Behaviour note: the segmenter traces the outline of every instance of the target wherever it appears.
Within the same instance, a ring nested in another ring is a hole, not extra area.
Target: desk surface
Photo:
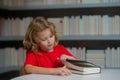
[[[17,77],[10,80],[119,80],[120,78],[120,69],[102,69],[100,74],[95,74],[85,75],[73,74],[69,76],[64,76],[52,75],[48,75],[34,74],[30,74],[22,76]]]

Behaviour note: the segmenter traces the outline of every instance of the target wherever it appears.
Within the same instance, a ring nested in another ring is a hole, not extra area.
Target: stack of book
[[[90,74],[101,73],[101,67],[98,66],[90,62],[86,61],[76,60],[66,59],[65,65],[70,69],[72,73],[81,74]]]

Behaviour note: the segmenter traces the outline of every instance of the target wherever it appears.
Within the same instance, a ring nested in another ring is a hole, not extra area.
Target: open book
[[[86,61],[76,60],[66,59],[65,65],[69,68],[70,68],[70,69],[72,73],[83,74],[89,74],[100,73],[101,72],[101,68],[98,66],[90,62]]]

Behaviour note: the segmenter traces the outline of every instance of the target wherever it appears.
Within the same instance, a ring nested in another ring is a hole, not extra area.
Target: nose
[[[47,41],[49,44],[51,40],[50,39],[49,37]]]

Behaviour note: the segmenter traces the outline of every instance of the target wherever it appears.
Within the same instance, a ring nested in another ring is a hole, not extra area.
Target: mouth
[[[53,44],[49,44],[48,47],[51,47],[52,45]]]

